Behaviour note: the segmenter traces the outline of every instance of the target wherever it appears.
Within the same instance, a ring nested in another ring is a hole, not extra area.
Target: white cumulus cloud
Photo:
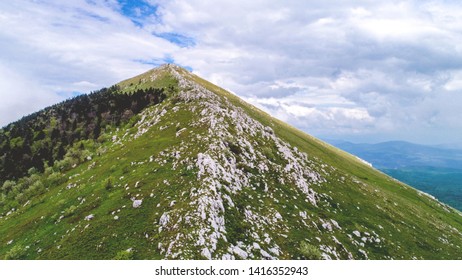
[[[113,84],[120,80],[137,74],[165,61],[172,61],[192,68],[194,72],[241,96],[263,109],[316,136],[373,141],[396,139],[410,140],[423,143],[450,142],[462,142],[461,125],[462,112],[458,107],[462,100],[462,5],[455,1],[349,1],[296,1],[258,0],[254,1],[168,0],[123,1],[83,0],[61,1],[53,0],[35,1],[21,0],[0,2],[0,64],[20,81],[32,80],[36,91],[31,95],[51,103],[70,92],[84,92]],[[33,108],[18,106],[13,110],[9,105],[0,105],[3,114],[19,117]],[[2,98],[15,89],[5,76],[0,77],[0,92]],[[18,90],[18,100],[27,100],[29,92]],[[127,3],[133,6],[130,14],[126,11]],[[15,118],[7,119],[2,116],[1,125]]]

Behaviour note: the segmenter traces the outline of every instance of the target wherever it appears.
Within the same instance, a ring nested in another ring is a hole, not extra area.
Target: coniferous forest
[[[120,93],[118,86],[108,87],[89,94],[81,95],[46,108],[8,125],[0,130],[0,186],[7,180],[14,180],[27,175],[29,170],[43,172],[46,166],[53,166],[55,161],[62,160],[69,148],[81,140],[90,139],[97,140],[103,130],[108,127],[117,126],[129,120],[148,106],[161,102],[165,97],[164,90],[156,88],[140,89],[128,94]],[[84,149],[82,143],[80,149]]]

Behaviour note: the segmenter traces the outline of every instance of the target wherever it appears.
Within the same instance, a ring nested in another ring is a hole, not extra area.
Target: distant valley
[[[360,144],[343,141],[329,140],[327,141],[339,148],[355,155],[371,163],[374,167],[391,176],[416,188],[434,196],[439,200],[456,208],[462,211],[462,150],[448,148],[420,145],[402,141],[393,141],[374,144]]]

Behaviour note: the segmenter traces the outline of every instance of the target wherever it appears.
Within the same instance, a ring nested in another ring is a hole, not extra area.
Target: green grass
[[[185,103],[174,99],[177,89],[174,78],[166,72],[153,71],[119,83],[121,89],[126,92],[149,86],[171,87],[171,95],[163,102],[147,109],[145,113],[165,108],[167,112],[160,122],[151,127],[146,133],[135,139],[138,129],[133,120],[122,127],[109,129],[99,142],[88,146],[92,159],[62,173],[62,179],[53,182],[44,193],[31,197],[29,203],[6,216],[11,209],[9,204],[0,205],[0,258],[51,259],[162,259],[166,254],[158,248],[158,243],[168,243],[178,235],[183,239],[173,247],[183,253],[175,258],[201,259],[201,248],[194,239],[197,229],[178,219],[188,213],[194,213],[193,194],[208,187],[198,180],[198,168],[184,163],[174,167],[175,157],[170,153],[183,149],[181,153],[195,160],[194,155],[209,152],[206,140],[199,141],[196,135],[209,136],[207,124],[194,126],[194,132],[191,123],[201,121],[198,112],[202,109],[200,101]],[[265,232],[271,237],[273,244],[278,244],[283,259],[304,258],[318,259],[321,255],[320,246],[328,246],[336,250],[341,258],[364,258],[359,249],[366,250],[369,258],[378,259],[390,258],[401,259],[421,258],[426,259],[460,259],[462,217],[458,211],[445,207],[408,186],[360,162],[356,158],[275,119],[220,88],[182,70],[178,71],[242,109],[250,116],[263,124],[272,128],[278,137],[308,155],[314,169],[321,173],[326,169],[326,182],[311,186],[320,197],[318,207],[306,202],[303,193],[290,182],[282,183],[278,181],[280,174],[274,173],[260,174],[256,169],[243,164],[239,167],[252,178],[248,186],[239,192],[229,192],[223,187],[218,191],[231,197],[235,207],[224,200],[224,215],[227,241],[218,239],[216,253],[226,254],[230,244],[251,244],[258,241],[251,233],[257,233],[266,251],[271,246],[263,241]],[[258,150],[277,165],[284,167],[286,163],[271,144],[260,137],[247,137],[259,144]],[[250,209],[259,215],[261,221],[268,217],[273,217],[277,211],[284,219],[262,223],[258,229],[246,218],[245,211]],[[240,159],[244,151],[234,139],[222,139],[227,141],[229,147],[223,153]],[[159,230],[159,221],[163,213],[169,213],[179,226]],[[364,242],[354,235],[353,231],[360,231],[361,237],[380,235],[380,242]],[[330,230],[323,227],[322,221],[335,220],[341,227]],[[154,72],[159,78],[153,82],[139,83],[142,79],[148,79]],[[142,199],[142,206],[134,209],[132,199]],[[114,144],[111,139],[115,136],[122,139],[121,144]],[[307,218],[303,223],[299,212],[306,212]],[[49,175],[41,174],[41,181],[46,182]],[[191,105],[199,108],[195,113],[190,111]],[[261,184],[268,181],[267,192]],[[177,136],[180,128],[188,128]],[[85,220],[90,215],[94,215],[93,219]],[[255,257],[260,252],[254,249]]]

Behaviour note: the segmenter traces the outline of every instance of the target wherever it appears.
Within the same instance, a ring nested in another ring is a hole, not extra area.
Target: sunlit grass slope
[[[372,168],[358,159],[272,117],[230,93],[176,66],[166,65],[120,83],[118,94],[129,94],[140,89],[157,88],[164,89],[168,96],[161,103],[151,106],[122,125],[108,127],[98,140],[83,140],[68,151],[65,159],[72,164],[56,163],[42,172],[32,172],[24,179],[42,183],[44,191],[25,194],[23,200],[5,195],[0,210],[0,257],[14,259],[299,259],[461,259],[462,217],[459,212],[408,186],[395,180]]]

